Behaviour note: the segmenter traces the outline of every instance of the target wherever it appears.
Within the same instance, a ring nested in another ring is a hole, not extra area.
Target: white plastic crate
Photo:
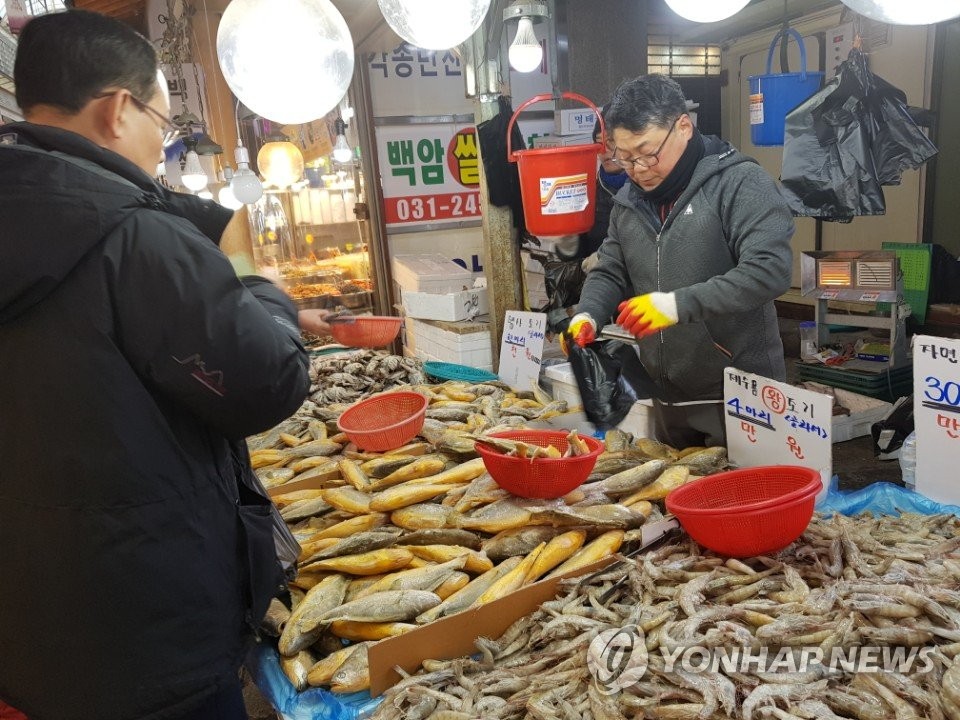
[[[881,420],[892,410],[892,404],[887,402],[835,387],[835,396],[839,404],[851,410],[850,415],[832,415],[832,443],[842,442],[855,438],[870,435],[872,425]]]

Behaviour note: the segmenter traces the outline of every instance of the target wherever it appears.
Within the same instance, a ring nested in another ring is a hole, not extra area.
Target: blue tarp
[[[298,693],[280,668],[278,652],[270,646],[261,645],[252,653],[248,665],[258,687],[271,704],[288,720],[356,720],[367,715],[379,704],[381,698],[371,698],[368,692],[339,695],[317,688]],[[874,483],[860,490],[843,492],[838,489],[838,476],[834,475],[827,493],[816,506],[816,510],[825,515],[832,515],[835,511],[845,515],[855,515],[865,511],[881,515],[898,515],[902,512],[926,514],[950,513],[960,515],[960,506],[939,504],[920,494],[888,482]]]
[[[903,512],[925,514],[949,513],[960,515],[960,506],[940,504],[918,493],[890,482],[879,482],[873,483],[859,490],[842,492],[838,488],[838,476],[834,475],[827,493],[816,506],[816,511],[828,515],[838,512],[845,515],[855,515],[864,511],[879,515],[898,515]]]
[[[381,698],[371,698],[367,691],[345,695],[334,694],[321,688],[314,688],[298,693],[281,668],[276,649],[268,645],[259,645],[250,654],[247,665],[257,686],[274,708],[283,715],[285,720],[355,720],[371,712],[380,702]]]

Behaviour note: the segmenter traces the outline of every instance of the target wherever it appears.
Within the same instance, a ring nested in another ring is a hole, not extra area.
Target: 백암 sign
[[[832,398],[824,394],[816,393],[729,367],[725,369],[724,392],[728,455],[733,463],[741,467],[751,467],[764,465],[795,465],[814,469],[820,472],[824,490],[828,487],[832,474]]]
[[[957,459],[960,454],[960,363],[960,341],[938,337],[918,335],[913,338],[914,370],[914,424],[916,435],[916,491],[940,503],[957,504],[960,500],[960,480],[957,475]]]
[[[376,131],[385,209],[385,221],[388,226],[444,221],[456,221],[480,217],[479,190],[479,157],[475,128],[452,123],[379,126]]]
[[[547,319],[545,314],[519,311],[506,311],[499,360],[498,374],[501,380],[516,389],[528,390],[539,378]]]

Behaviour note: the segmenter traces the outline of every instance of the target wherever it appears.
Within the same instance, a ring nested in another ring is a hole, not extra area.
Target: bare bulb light
[[[230,189],[236,200],[243,204],[255,204],[263,195],[263,186],[260,180],[249,168],[249,154],[246,148],[240,143],[235,152],[235,157],[237,164],[237,169],[230,181]]]
[[[352,158],[353,154],[345,136],[346,128],[346,124],[341,117],[336,119],[335,124],[336,139],[332,154],[335,161],[342,164],[348,163]]]
[[[352,79],[354,67],[354,42],[344,18],[329,0],[231,0],[220,21],[217,36],[217,56],[227,84],[244,105],[264,118],[283,124],[303,124],[323,116],[343,98]],[[290,69],[310,67],[311,77],[309,92],[304,92],[302,75]]]
[[[181,183],[188,189],[195,192],[203,190],[208,184],[208,178],[200,163],[199,157],[195,151],[191,150],[186,153],[185,164],[181,176]]]
[[[960,16],[960,4],[955,0],[843,0],[844,4],[859,14],[875,21],[892,24],[913,25],[934,24]]]
[[[748,4],[750,0],[665,0],[666,4],[677,14],[684,18],[697,22],[705,23],[716,22],[733,16],[741,10]]]
[[[257,154],[257,165],[267,184],[283,190],[298,182],[303,175],[304,169],[304,161],[302,153],[297,146],[286,140],[266,142]]]
[[[519,21],[516,35],[508,50],[509,63],[516,71],[524,73],[531,72],[540,67],[543,57],[543,49],[535,35],[530,17],[521,17]]]
[[[490,6],[490,0],[395,0],[378,0],[378,5],[389,26],[402,38],[416,47],[429,50],[445,50],[456,46],[468,39],[480,26]]]

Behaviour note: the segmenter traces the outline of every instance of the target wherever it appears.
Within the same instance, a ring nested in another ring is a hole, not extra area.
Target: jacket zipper
[[[657,333],[659,341],[658,353],[659,365],[659,378],[661,387],[666,387],[664,372],[664,347],[663,332]],[[657,291],[661,292],[661,240],[662,228],[657,232],[656,239],[656,263],[657,285]]]

